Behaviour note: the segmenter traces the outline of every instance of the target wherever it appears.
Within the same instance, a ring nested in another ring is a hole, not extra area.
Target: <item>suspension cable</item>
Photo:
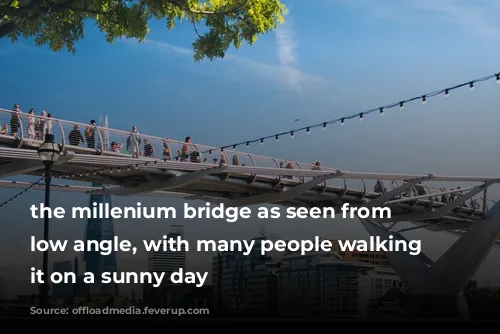
[[[26,188],[12,197],[6,201],[0,204],[0,209],[13,201],[27,192],[35,186],[39,184],[45,177],[42,177],[42,178],[35,182],[31,184]]]

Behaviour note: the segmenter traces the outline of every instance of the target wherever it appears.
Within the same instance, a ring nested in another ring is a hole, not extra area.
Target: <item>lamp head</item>
[[[50,134],[46,134],[45,140],[38,149],[38,154],[40,159],[46,166],[49,165],[49,166],[56,162],[60,157],[60,150],[58,145],[54,141],[54,135]]]

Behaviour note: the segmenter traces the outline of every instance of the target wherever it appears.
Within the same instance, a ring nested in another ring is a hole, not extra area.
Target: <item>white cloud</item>
[[[6,48],[0,49],[0,55],[2,54],[6,54],[12,52],[31,52],[40,54],[51,55],[57,55],[58,53],[53,51],[49,49],[45,46],[37,47],[39,46],[32,46],[18,41],[13,43],[6,41],[5,40],[5,45],[9,45]]]
[[[291,24],[287,23],[279,27],[276,32],[276,36],[278,47],[277,54],[280,62],[282,66],[291,67],[297,65],[297,61],[295,49],[296,49],[296,41],[295,43],[293,32],[291,28]]]
[[[308,74],[296,68],[290,66],[274,65],[263,63],[248,59],[232,57],[231,59],[241,64],[241,70],[246,72],[249,75],[257,76],[259,78],[264,79],[268,82],[278,85],[284,86],[297,91],[301,91],[323,87],[326,83],[324,79]]]
[[[298,90],[302,90],[303,77],[302,72],[297,69],[298,62],[296,52],[297,44],[293,32],[292,21],[286,21],[288,22],[281,26],[276,30],[277,50],[277,54],[281,68],[290,86]]]
[[[304,72],[297,67],[297,61],[295,55],[295,46],[290,31],[285,29],[276,33],[277,41],[277,51],[279,63],[277,65],[260,62],[247,58],[240,57],[233,54],[226,54],[224,60],[233,65],[228,71],[234,71],[232,75],[238,80],[242,80],[244,75],[249,79],[253,78],[261,81],[263,80],[269,83],[297,91],[301,91],[323,87],[326,82],[322,78],[311,75]],[[193,49],[176,46],[165,42],[154,40],[146,40],[143,45],[156,48],[158,51],[181,56],[192,57],[193,53]],[[137,41],[123,39],[122,42],[137,45]],[[214,75],[220,76],[220,73],[214,72]]]
[[[443,15],[443,19],[452,24],[461,25],[464,29],[472,30],[490,37],[500,37],[500,26],[497,22],[496,15],[492,16],[490,15],[493,10],[496,14],[500,8],[492,2],[487,0],[482,0],[468,1],[467,3],[457,0],[442,0],[438,1],[427,0],[419,2],[415,2],[415,5],[425,10]]]
[[[193,54],[193,50],[186,48],[176,46],[166,43],[153,40],[146,40],[145,43],[146,44],[154,46],[164,51],[185,55],[192,56]]]
[[[354,6],[369,13],[370,15],[379,19],[390,19],[421,24],[425,20],[436,20],[448,23],[462,29],[475,32],[489,38],[493,37],[496,38],[500,37],[500,24],[496,15],[500,9],[500,3],[496,0],[407,0],[403,1],[385,0],[339,0],[344,4],[350,6]]]

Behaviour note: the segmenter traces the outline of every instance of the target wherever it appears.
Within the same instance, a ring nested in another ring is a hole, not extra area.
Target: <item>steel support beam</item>
[[[435,224],[428,224],[425,228],[430,231],[437,232],[443,232],[455,230],[467,230],[475,224],[480,223],[478,222],[473,223],[469,222],[456,222],[450,221],[448,222],[443,224],[439,223]]]
[[[379,223],[387,223],[399,221],[421,221],[431,219],[436,219],[443,216],[443,215],[457,207],[458,207],[468,200],[493,184],[495,182],[487,182],[482,185],[477,187],[463,195],[459,196],[457,199],[438,208],[433,211],[428,212],[416,213],[412,213],[404,215],[400,215],[395,217],[379,219],[376,221]]]
[[[428,223],[424,222],[409,222],[414,226],[409,228],[399,229],[397,231],[398,233],[402,233],[419,229],[425,229],[429,231],[436,232],[446,232],[460,230],[466,230],[470,228],[474,224],[478,222],[469,222],[465,221],[461,222],[449,221],[444,221],[439,223],[433,222]]]
[[[104,187],[80,186],[57,184],[51,184],[51,191],[70,192],[74,193],[87,194],[95,194],[97,195],[104,194]],[[18,182],[14,181],[0,180],[0,188],[25,189],[33,184],[29,182]],[[188,194],[173,192],[151,192],[153,193],[141,194],[138,196],[158,197],[181,198],[187,198]],[[32,190],[37,191],[45,191],[45,184],[38,184],[34,186],[33,185]]]
[[[451,293],[464,289],[467,285],[488,254],[500,235],[500,203],[496,203],[488,212],[485,218],[475,224],[443,254],[433,267],[432,276],[429,278],[434,281],[433,288],[434,292],[441,292],[445,291]]]
[[[173,189],[193,183],[206,176],[224,171],[228,167],[224,166],[220,166],[183,174],[178,174],[178,176],[171,177],[163,181],[155,180],[140,184],[138,186],[109,188],[102,189],[105,194],[121,196],[126,196],[137,195],[150,192],[162,190],[168,190]]]
[[[409,287],[411,291],[419,291],[423,277],[427,276],[429,270],[428,265],[432,264],[433,262],[425,256],[425,258],[421,258],[418,256],[413,256],[406,252],[387,252],[386,255],[390,262],[394,267],[405,284]],[[394,240],[407,240],[399,233],[394,231],[390,231],[367,219],[360,219],[362,224],[371,236],[379,237],[382,240],[389,240],[391,235]],[[403,270],[398,269],[403,266]]]
[[[469,191],[474,189],[477,187],[468,187],[470,188],[466,188],[455,190],[451,190],[434,193],[427,193],[424,195],[413,196],[409,197],[405,197],[398,199],[388,201],[384,204],[388,205],[391,205],[400,203],[411,202],[421,199],[428,200],[433,197],[440,197],[443,195],[451,194],[465,191]]]
[[[451,202],[439,208],[432,212],[432,216],[437,217],[438,217],[452,210],[457,207],[458,207],[471,198],[481,192],[485,189],[492,185],[492,182],[487,182],[482,185],[475,188],[475,189],[471,190],[463,195],[459,196],[458,197],[458,198]]]
[[[226,204],[228,204],[230,200],[222,198],[209,196],[203,195],[197,195],[190,197],[189,200],[198,200],[207,202],[216,205],[223,204],[226,206],[230,206]]]
[[[404,282],[409,287],[412,297],[412,309],[417,317],[468,318],[467,306],[463,294],[464,290],[491,249],[495,244],[500,234],[500,203],[496,203],[483,220],[475,224],[436,261],[431,264],[416,256],[412,256],[407,252],[386,252],[387,257]],[[389,232],[382,227],[367,219],[360,219],[363,225],[372,236],[378,236],[384,240],[388,240],[391,234],[395,239],[400,237],[399,233]]]
[[[228,206],[235,207],[256,205],[262,203],[272,203],[292,200],[301,194],[330,179],[333,179],[342,176],[342,172],[338,171],[337,173],[327,174],[317,177],[311,180],[298,185],[288,190],[284,191],[269,193],[262,194],[230,200],[226,202]]]
[[[10,162],[0,165],[0,177],[5,178],[21,174],[26,174],[31,173],[35,171],[40,170],[45,168],[42,162],[38,160],[18,160],[16,161]],[[67,162],[74,157],[74,152],[68,152],[64,155],[61,155],[57,162],[54,163],[54,165],[59,165]]]
[[[421,178],[411,180],[396,188],[384,194],[383,194],[367,203],[364,207],[371,208],[381,206],[386,202],[390,200],[404,192],[410,189],[420,182],[430,180],[434,177],[430,174],[429,176]]]

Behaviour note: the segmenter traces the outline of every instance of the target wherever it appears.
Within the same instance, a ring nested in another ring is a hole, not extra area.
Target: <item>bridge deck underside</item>
[[[215,167],[211,164],[166,161],[144,158],[134,158],[112,155],[84,152],[79,152],[68,162],[54,166],[54,176],[60,178],[86,182],[95,182],[112,186],[131,187],[156,181],[160,182],[178,175]],[[304,182],[304,178],[299,177],[290,179],[278,176],[234,173],[228,173],[223,171],[204,177],[186,185],[181,185],[173,190],[177,193],[182,193],[189,197],[207,200],[211,198],[236,199],[267,193],[274,193],[286,191]],[[322,207],[339,207],[346,203],[355,206],[365,204],[381,195],[365,188],[361,190],[342,186],[328,185],[323,183],[290,199],[282,201],[278,200],[274,204],[289,206]],[[420,222],[416,220],[411,222],[425,225],[424,228],[435,231],[447,231],[458,234],[462,233],[482,218],[482,211],[464,207],[459,210],[454,210],[436,219],[428,219]],[[398,203],[390,206],[393,217],[431,211],[446,205],[435,200],[419,199],[409,202]],[[35,149],[37,144],[27,149],[0,148],[0,171],[2,166],[13,162],[20,161],[32,164],[39,159]],[[43,166],[38,170],[31,170],[24,172],[21,168],[18,174],[35,175],[40,176],[43,172]],[[154,196],[161,196],[170,197],[170,192],[158,190],[154,192]],[[121,165],[120,172],[115,168]],[[143,164],[149,160],[148,166]]]

